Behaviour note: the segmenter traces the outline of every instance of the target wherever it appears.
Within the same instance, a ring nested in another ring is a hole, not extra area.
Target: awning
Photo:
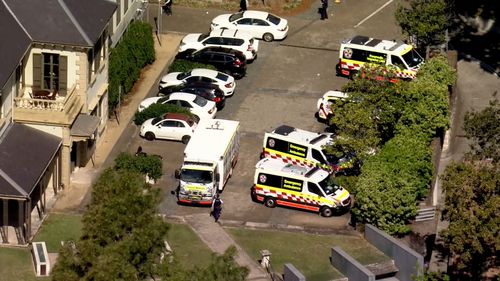
[[[84,114],[79,114],[72,126],[70,132],[71,137],[76,141],[94,138],[94,134],[99,126],[100,118],[96,116]]]

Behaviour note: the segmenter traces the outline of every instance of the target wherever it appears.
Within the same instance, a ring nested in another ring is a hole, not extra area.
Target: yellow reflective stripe
[[[413,49],[414,48],[410,45],[408,45],[407,48],[404,49],[400,54],[400,56],[402,56],[409,52],[412,48]]]
[[[362,61],[361,61],[346,59],[341,59],[342,62],[347,63],[353,64],[357,64],[361,66],[362,65],[366,63]]]
[[[187,185],[186,187],[185,185],[185,189],[192,191],[205,191],[206,189],[206,187],[202,186],[191,185]]]
[[[335,205],[335,201],[325,197],[302,193],[304,192],[297,192],[280,188],[273,187],[268,185],[256,184],[256,187],[267,189],[277,192],[280,192],[280,194],[286,193],[284,194],[288,196],[290,195],[294,195],[297,197],[301,197],[308,200],[326,204],[326,205],[330,206],[334,206]],[[337,202],[339,201],[338,199]]]
[[[278,154],[282,156],[289,157],[294,160],[299,161],[313,165],[316,163],[301,157],[299,157],[294,155],[279,151],[273,150],[274,149],[265,148],[265,152],[271,153],[276,155]],[[284,157],[279,157],[282,158]]]

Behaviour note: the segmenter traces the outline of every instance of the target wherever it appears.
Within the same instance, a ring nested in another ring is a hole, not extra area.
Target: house
[[[108,61],[111,32],[120,26],[112,23],[118,4],[110,0],[1,0],[0,5],[0,62],[0,242],[13,243],[12,236],[8,235],[14,228],[18,244],[26,244],[31,236],[31,215],[35,213],[41,221],[45,212],[46,191],[57,193],[61,188],[70,185],[70,176],[74,168],[86,165],[91,158],[105,128],[108,115]],[[133,2],[128,0],[118,0],[121,4]]]

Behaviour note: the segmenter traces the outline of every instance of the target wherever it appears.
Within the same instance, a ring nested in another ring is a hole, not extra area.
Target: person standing
[[[328,18],[328,10],[327,12],[328,6],[328,0],[321,0],[321,20],[329,19]]]
[[[212,203],[211,213],[213,216],[215,220],[215,222],[218,222],[219,219],[222,211],[222,208],[223,202],[218,193],[217,193]]]
[[[162,7],[164,13],[168,16],[172,15],[172,1],[174,0],[166,0],[163,6]]]
[[[239,12],[246,11],[248,7],[248,0],[240,0],[240,8]]]

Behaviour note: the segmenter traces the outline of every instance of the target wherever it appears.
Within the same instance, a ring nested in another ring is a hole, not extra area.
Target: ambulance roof
[[[281,125],[275,129],[272,133],[280,135],[285,136],[290,139],[300,143],[305,143],[309,144],[322,146],[327,144],[332,141],[332,133],[316,133],[300,129],[286,125]]]
[[[282,159],[262,158],[256,165],[256,170],[267,172],[284,176],[295,176],[299,178],[306,178],[314,182],[317,182],[322,180],[329,176],[329,173],[326,171],[316,167],[308,167],[284,162]]]
[[[380,50],[380,49],[389,51],[391,52],[400,53],[412,47],[407,44],[400,42],[389,40],[384,40],[372,38],[364,36],[359,36],[359,35],[352,38],[343,41],[342,44],[348,44],[359,45],[367,47],[366,49]]]
[[[184,152],[184,157],[193,160],[197,159],[200,161],[218,161],[222,157],[230,143],[230,141],[237,130],[239,126],[239,122],[237,121],[217,119],[202,119],[195,130],[195,131],[187,145]]]

